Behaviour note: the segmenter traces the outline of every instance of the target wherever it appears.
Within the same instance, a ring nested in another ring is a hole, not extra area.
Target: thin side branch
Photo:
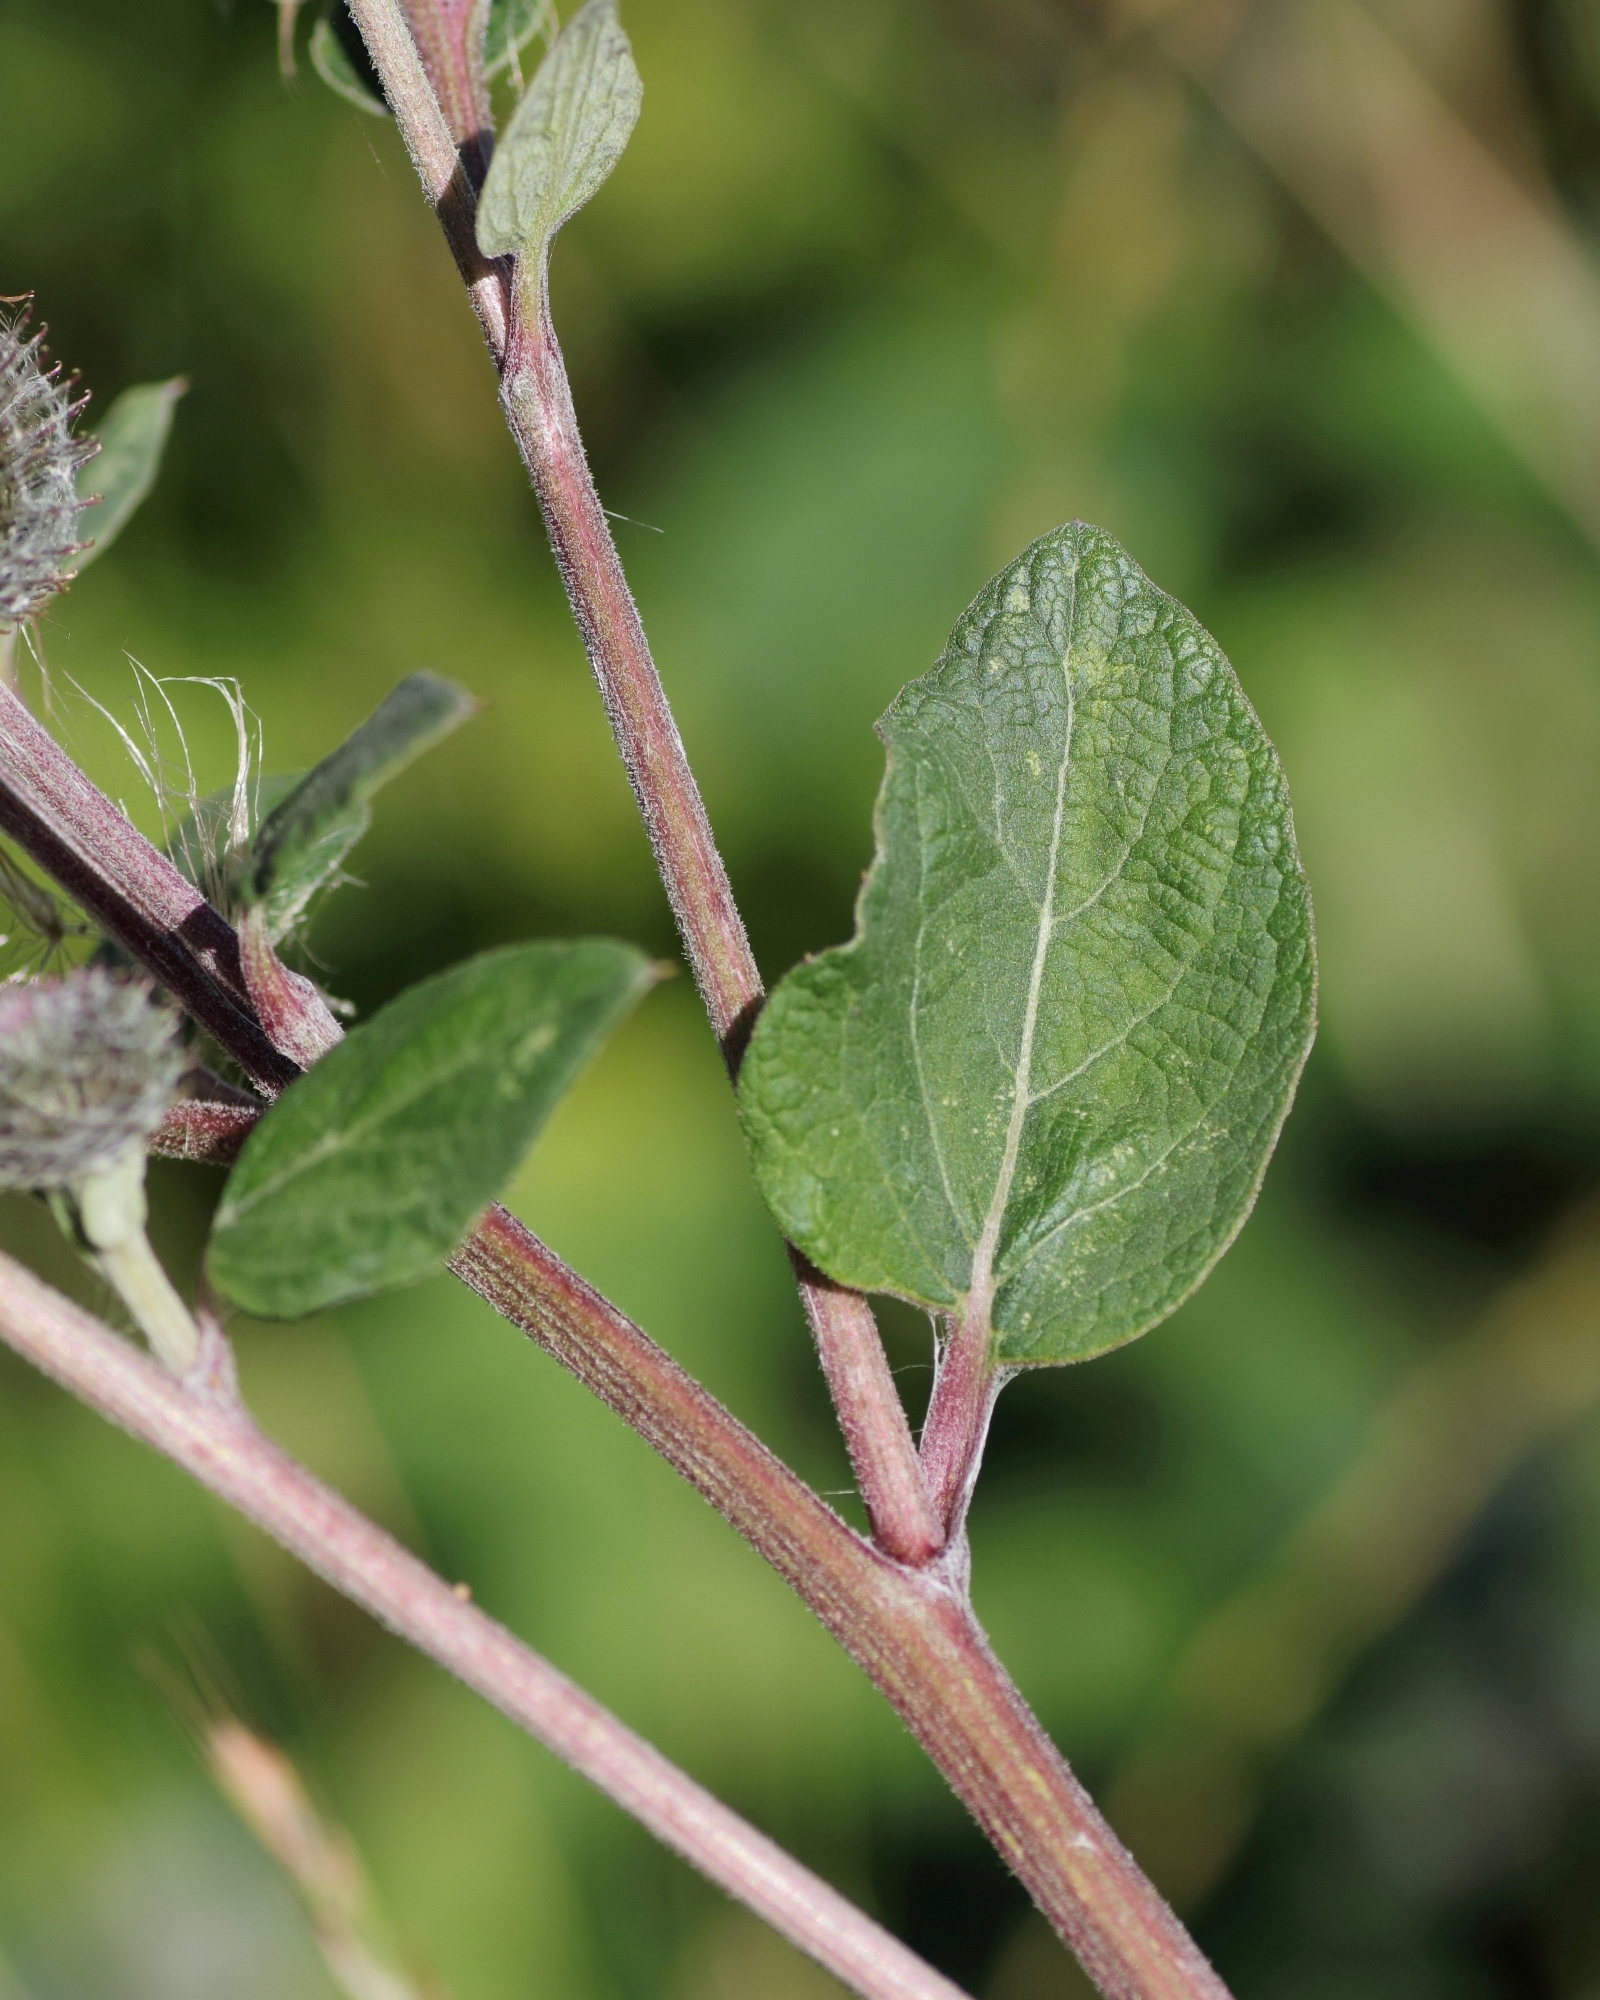
[[[384,1625],[435,1660],[620,1804],[659,1839],[868,2000],[962,2000],[961,1991],[727,1807],[290,1457],[258,1429],[236,1394],[227,1342],[213,1327],[203,1359],[180,1384],[9,1258],[0,1256],[0,1336],[20,1355],[129,1434],[163,1453]]]
[[[526,290],[516,304],[500,400],[537,492],[550,538],[707,1012],[731,1072],[735,1073],[765,995],[729,881],[587,465],[560,348],[541,294],[529,325]],[[801,1295],[875,1534],[890,1553],[913,1564],[928,1560],[944,1543],[871,1309],[864,1298],[831,1285],[802,1261],[796,1265]]]

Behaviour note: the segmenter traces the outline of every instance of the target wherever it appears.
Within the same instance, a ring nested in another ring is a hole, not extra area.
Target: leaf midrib
[[[1012,1107],[996,1185],[974,1253],[966,1316],[980,1315],[985,1326],[989,1325],[994,1293],[994,1263],[1004,1216],[1020,1157],[1023,1133],[1030,1104],[1031,1069],[1043,983],[1054,926],[1056,879],[1076,721],[1076,699],[1070,664],[1075,634],[1079,568],[1073,566],[1060,660],[1067,705],[1067,722],[1062,756],[1059,765],[1044,893],[1036,924],[1036,940],[1017,1058],[1012,1081]],[[1035,585],[1029,576],[1030,596]]]
[[[488,1059],[481,1047],[427,1073],[426,1077],[355,1122],[341,1126],[291,1161],[280,1173],[264,1181],[243,1200],[233,1205],[227,1221],[235,1221],[263,1200],[329,1161],[364,1144],[375,1130],[412,1107],[421,1097]]]

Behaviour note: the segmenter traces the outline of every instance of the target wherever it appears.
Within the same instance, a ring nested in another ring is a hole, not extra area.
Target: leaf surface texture
[[[639,115],[643,87],[614,0],[589,0],[560,33],[499,140],[477,207],[476,230],[479,246],[487,256],[516,255],[541,260],[559,227],[593,197],[619,161]]]
[[[1314,1002],[1312,920],[1281,767],[1228,662],[1194,617],[1154,585],[1111,537],[1078,522],[1042,538],[990,583],[960,621],[940,662],[899,696],[880,724],[889,763],[877,810],[877,856],[860,898],[856,938],[799,966],[781,983],[755,1030],[740,1088],[758,1179],[786,1234],[835,1280],[951,1313],[986,1312],[998,1361],[1031,1365],[1085,1358],[1135,1336],[1169,1313],[1204,1276],[1248,1214],[1312,1038]]]
[[[206,1263],[223,1297],[262,1318],[294,1318],[332,1304],[414,1282],[438,1269],[513,1175],[554,1107],[599,1046],[654,981],[655,970],[639,951],[611,940],[527,944],[484,954],[409,989],[327,1054],[272,1107],[247,1141],[218,1209]]]

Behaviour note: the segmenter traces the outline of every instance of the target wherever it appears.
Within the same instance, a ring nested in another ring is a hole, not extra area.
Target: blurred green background
[[[555,305],[598,478],[767,975],[848,933],[881,759],[870,725],[988,575],[1034,534],[1077,514],[1107,527],[1223,641],[1286,759],[1320,919],[1323,1035],[1255,1219],[1204,1291],[1158,1334],[1087,1368],[1022,1378],[1004,1396],[973,1521],[976,1596],[1003,1658],[1246,2000],[1595,2000],[1600,1981],[1600,1309],[1584,1202],[1600,1161],[1600,174],[1600,18],[1591,0],[1143,0],[627,0],[646,112],[617,177],[557,248]],[[88,694],[131,723],[135,658],[157,676],[238,676],[278,769],[313,761],[416,666],[465,681],[489,712],[399,782],[311,941],[330,987],[365,1008],[464,953],[513,938],[608,930],[673,954],[671,926],[470,317],[392,129],[274,66],[274,12],[258,0],[6,0],[0,11],[0,292],[36,291],[54,350],[96,395],[180,371],[192,379],[157,496],[41,630],[62,737],[144,826],[154,808]],[[532,1745],[146,1454],[10,1361],[0,1366],[0,1991],[10,2000],[324,2000],[329,1990],[285,1885],[213,1792],[163,1690],[188,1659],[287,1750],[362,1847],[405,1947],[461,2000],[810,2000],[834,1990]],[[268,1427],[551,1657],[986,2000],[1070,2000],[1081,1981],[876,1695],[760,1563],[620,1424],[448,1279],[302,1327],[238,1329],[247,1389]],[[849,1479],[779,1248],[748,1182],[728,1091],[686,978],[652,996],[559,1115],[511,1197],[515,1208],[825,1490]],[[217,1177],[157,1169],[157,1239],[189,1269]],[[212,693],[175,691],[203,783],[231,776],[231,724]],[[56,1280],[91,1296],[28,1206],[7,1198],[0,1232]],[[913,1413],[928,1385],[927,1327],[896,1311],[885,1325]]]

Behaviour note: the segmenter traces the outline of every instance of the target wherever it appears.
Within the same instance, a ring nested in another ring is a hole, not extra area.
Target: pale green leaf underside
[[[171,427],[175,405],[188,388],[182,377],[131,387],[114,400],[97,432],[101,450],[78,474],[79,500],[89,503],[79,518],[79,532],[92,543],[75,560],[79,572],[110,547],[153,486]]]
[[[653,982],[656,972],[640,952],[608,939],[518,946],[484,954],[408,990],[344,1040],[287,1091],[252,1133],[227,1183],[207,1254],[207,1270],[220,1295],[261,1318],[295,1318],[336,1303],[414,1282],[440,1268],[478,1216],[511,1179],[553,1108],[592,1055]]]
[[[1309,901],[1279,761],[1218,646],[1108,535],[1076,523],[1038,540],[969,607],[939,664],[900,694],[880,726],[890,754],[877,810],[877,858],[861,894],[856,939],[801,965],[781,983],[758,1024],[742,1073],[741,1102],[759,1181],[786,1234],[835,1280],[957,1314],[988,1299],[997,1360],[1033,1365],[1085,1358],[1144,1332],[1182,1301],[1225,1248],[1249,1211],[1312,1038],[1315,974]]]
[[[621,156],[639,114],[642,87],[614,0],[589,0],[561,32],[498,142],[478,205],[476,227],[479,246],[487,256],[514,255],[542,258],[559,227],[597,192]]]

